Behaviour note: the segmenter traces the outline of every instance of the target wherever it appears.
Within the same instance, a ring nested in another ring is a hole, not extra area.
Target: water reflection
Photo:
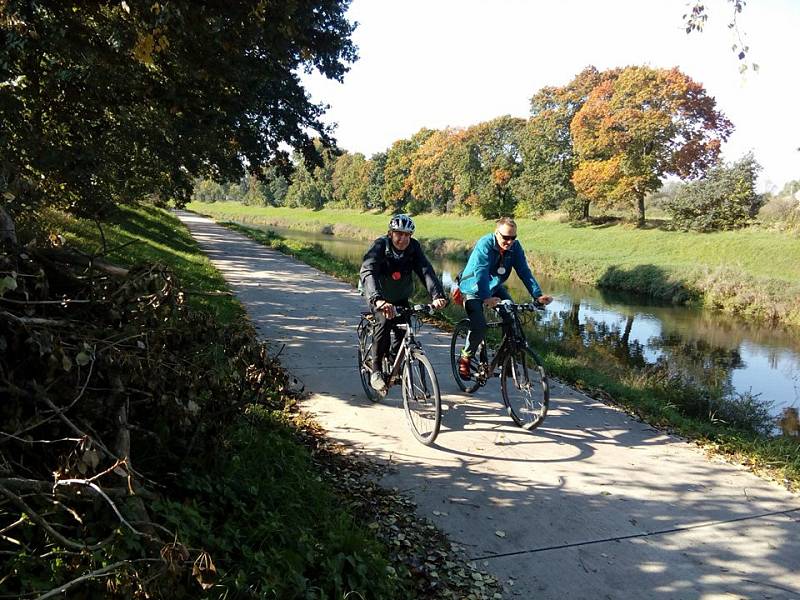
[[[660,372],[729,396],[751,395],[772,405],[772,410],[781,428],[797,435],[797,407],[800,403],[800,337],[797,332],[748,322],[721,314],[644,300],[631,295],[538,276],[543,289],[556,298],[534,332],[575,352],[591,350],[624,373],[634,368]],[[329,253],[359,265],[369,243],[327,235],[269,227],[285,237],[318,243]],[[431,260],[446,287],[451,287],[453,276],[463,268],[463,261]],[[513,275],[509,284],[513,296],[522,299],[527,295],[520,281]]]

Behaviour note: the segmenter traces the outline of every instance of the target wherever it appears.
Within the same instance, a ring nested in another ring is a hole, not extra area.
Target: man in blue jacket
[[[508,278],[513,268],[531,296],[539,303],[548,304],[552,301],[552,297],[544,294],[528,266],[523,247],[517,240],[517,226],[513,219],[506,216],[496,221],[495,231],[480,238],[476,244],[461,275],[459,287],[465,298],[464,306],[471,323],[470,331],[465,348],[462,352],[459,361],[459,375],[464,379],[470,379],[470,358],[474,355],[486,332],[487,326],[484,309],[494,307],[502,300],[511,298],[503,284]]]

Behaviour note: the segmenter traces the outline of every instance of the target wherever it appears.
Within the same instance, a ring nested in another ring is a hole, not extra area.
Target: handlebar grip
[[[430,315],[434,314],[435,310],[431,304],[419,304],[411,306],[411,310],[415,312],[422,312]]]

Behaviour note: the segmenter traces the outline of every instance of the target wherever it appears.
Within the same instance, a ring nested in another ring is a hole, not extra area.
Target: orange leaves
[[[676,69],[655,69],[648,67],[630,66],[607,77],[591,90],[585,102],[571,122],[571,133],[578,165],[572,179],[578,193],[598,203],[639,202],[647,192],[660,186],[660,178],[667,174],[690,176],[700,173],[717,160],[721,142],[731,134],[732,124],[717,110],[715,100],[706,94],[702,86]]]
[[[492,180],[495,186],[504,187],[508,183],[512,176],[511,170],[501,168],[497,168],[492,173]]]

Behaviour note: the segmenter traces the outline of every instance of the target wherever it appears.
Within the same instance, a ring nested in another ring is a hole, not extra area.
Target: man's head
[[[401,251],[405,250],[408,246],[412,235],[415,229],[414,223],[410,216],[403,214],[397,214],[392,217],[390,221],[388,234],[394,247]]]
[[[502,217],[496,221],[495,239],[499,247],[504,251],[510,249],[515,242],[517,234],[517,227],[515,221],[509,217]]]

